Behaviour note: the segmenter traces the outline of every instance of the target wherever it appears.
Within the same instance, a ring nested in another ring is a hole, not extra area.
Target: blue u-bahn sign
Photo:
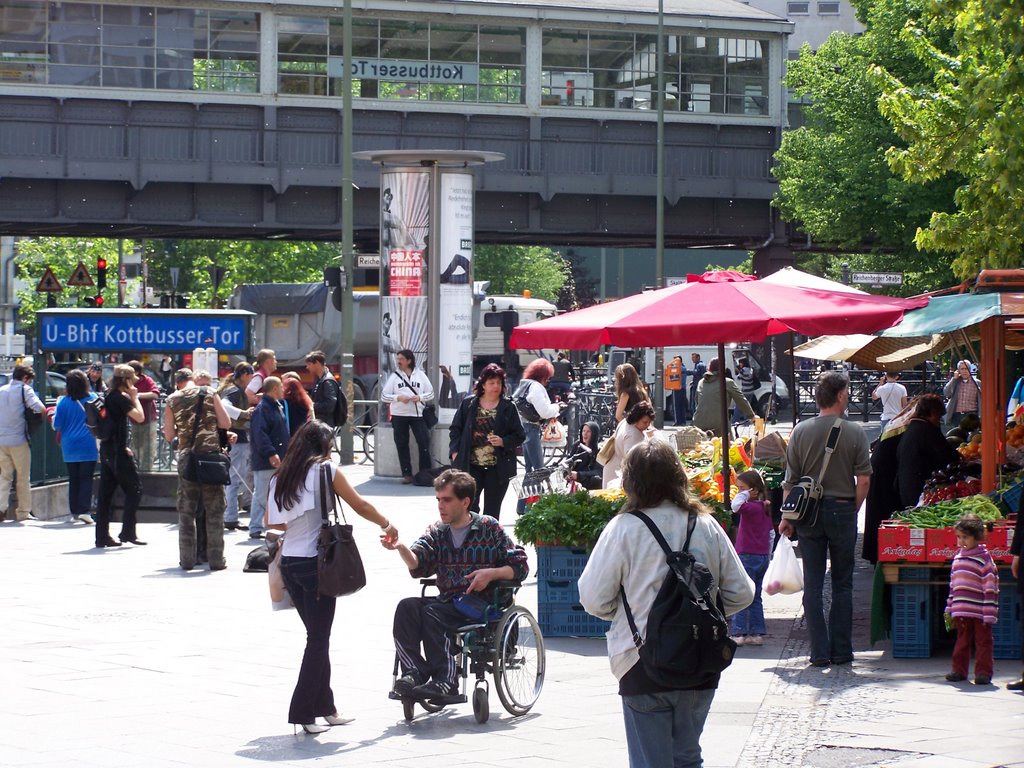
[[[223,354],[250,355],[253,313],[239,310],[84,309],[48,309],[38,311],[38,346],[42,351],[53,352],[189,352],[198,347],[213,347]]]

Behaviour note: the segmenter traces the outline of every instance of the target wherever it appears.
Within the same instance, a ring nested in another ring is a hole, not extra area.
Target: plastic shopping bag
[[[774,554],[762,581],[762,590],[766,595],[783,594],[793,594],[803,590],[803,577],[801,564],[796,556],[793,543],[788,537],[782,536],[776,546]]]

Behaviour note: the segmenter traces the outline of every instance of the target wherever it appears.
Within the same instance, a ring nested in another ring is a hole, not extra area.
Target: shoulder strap
[[[322,462],[320,466],[319,476],[320,506],[322,526],[330,526],[329,509],[333,512],[335,524],[339,522],[337,501],[330,473],[330,466],[329,462]],[[348,524],[342,508],[341,521]]]
[[[412,384],[410,379],[404,376],[400,370],[396,369],[396,374],[404,381],[406,385],[414,394],[418,394]],[[417,415],[419,415],[419,403],[414,403],[414,407],[416,410]]]
[[[639,649],[644,645],[645,639],[641,636],[637,627],[625,593],[624,586],[620,583],[620,596],[635,646]],[[637,510],[629,510],[629,513],[641,519],[652,533],[668,557],[674,553],[657,526],[644,512]],[[687,511],[687,535],[682,552],[688,552],[691,538],[695,529],[696,519],[696,514]]]
[[[189,443],[189,450],[193,450],[196,433],[198,429],[198,421],[200,417],[202,407],[204,403],[207,392],[206,388],[204,387],[198,389],[199,395],[192,421],[192,428]]]
[[[834,424],[831,429],[828,436],[825,448],[825,456],[821,471],[817,482],[820,485],[826,473],[831,457],[834,452],[837,445],[842,426],[842,417],[836,417]]]

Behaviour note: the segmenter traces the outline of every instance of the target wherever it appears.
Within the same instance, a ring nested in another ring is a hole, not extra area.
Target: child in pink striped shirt
[[[965,680],[968,676],[972,646],[975,654],[975,685],[990,685],[993,672],[993,642],[992,627],[998,619],[998,574],[996,566],[983,541],[985,534],[985,524],[975,515],[967,515],[958,522],[955,527],[959,549],[952,563],[946,613],[954,622],[957,629],[957,637],[952,658],[952,671],[945,676],[947,681],[956,682]]]

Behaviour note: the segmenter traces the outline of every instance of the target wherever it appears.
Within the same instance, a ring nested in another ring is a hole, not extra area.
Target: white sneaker
[[[745,644],[756,646],[763,646],[764,640],[762,635],[748,635],[745,640]]]
[[[87,514],[83,514],[76,516],[77,520],[85,524],[93,524],[94,522],[91,516]]]
[[[745,636],[731,636],[731,639],[739,646],[744,645],[747,640]]]

